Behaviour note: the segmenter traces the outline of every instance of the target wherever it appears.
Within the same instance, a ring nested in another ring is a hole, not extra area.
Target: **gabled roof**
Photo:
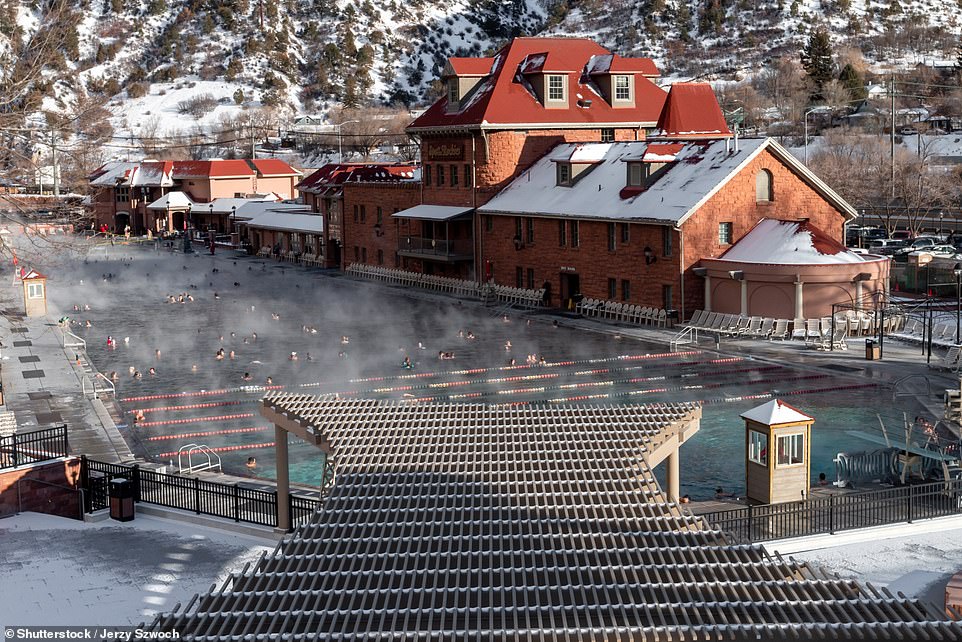
[[[658,120],[657,130],[653,133],[653,137],[675,139],[713,138],[728,137],[732,135],[728,127],[711,86],[706,83],[676,83],[671,87]]]
[[[189,160],[165,161],[108,162],[93,172],[88,178],[92,185],[101,186],[147,186],[168,187],[173,185],[173,181],[188,178],[217,178],[258,176],[265,177],[288,176],[299,176],[299,172],[284,161],[277,159],[258,159],[256,160],[213,160],[193,161]]]
[[[548,127],[562,124],[575,127],[594,127],[616,124],[628,126],[655,125],[665,99],[665,92],[645,77],[657,74],[653,62],[617,62],[622,66],[637,66],[644,71],[633,72],[626,69],[625,73],[635,73],[635,106],[614,108],[602,97],[602,92],[588,72],[588,64],[600,56],[611,56],[610,52],[587,38],[515,38],[492,59],[490,72],[460,101],[458,112],[448,113],[447,96],[442,97],[408,126],[410,131],[430,130],[441,128],[496,128],[500,126]],[[562,73],[568,77],[568,107],[547,109],[541,104],[531,84],[535,73]],[[591,100],[591,107],[578,106],[580,99]],[[476,71],[485,64],[479,62],[470,66]]]
[[[790,423],[797,423],[814,421],[814,418],[803,413],[789,404],[777,399],[774,399],[766,403],[750,410],[740,415],[742,418],[754,421],[761,424],[772,425]]]
[[[47,279],[48,277],[39,272],[35,270],[31,269],[27,274],[22,277],[22,280],[32,280]]]
[[[198,205],[185,193],[181,191],[171,191],[148,205],[147,209],[156,211],[159,210],[177,209],[178,210],[192,208]]]
[[[417,166],[413,164],[401,163],[343,163],[339,164],[331,163],[320,168],[308,176],[296,186],[299,191],[316,194],[332,186],[339,186],[346,182],[391,182],[410,181],[415,179]]]
[[[665,150],[665,143],[631,142],[601,143],[568,143],[559,145],[519,176],[487,203],[477,209],[481,213],[520,214],[637,221],[681,225],[745,166],[766,149],[850,220],[857,216],[857,211],[774,140],[766,139],[741,139],[737,151],[731,141],[714,139],[685,143],[653,183],[645,189],[626,189],[627,177],[626,161],[641,161],[651,147],[660,154]],[[577,147],[587,156],[592,146],[604,150],[603,158],[579,176],[570,187],[557,185],[556,160],[572,154]]]
[[[844,246],[808,221],[788,221],[765,218],[760,221],[746,234],[720,256],[716,260],[788,265],[818,265],[859,263],[878,260],[877,256],[861,255],[850,251]]]

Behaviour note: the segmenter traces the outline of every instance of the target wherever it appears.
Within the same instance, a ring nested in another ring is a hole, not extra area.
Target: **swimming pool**
[[[218,450],[227,471],[247,475],[246,458],[257,457],[256,475],[273,477],[273,430],[257,412],[268,377],[278,389],[374,398],[495,403],[650,403],[700,400],[704,405],[701,431],[682,448],[682,490],[696,498],[710,496],[717,485],[736,492],[744,486],[743,422],[737,415],[777,395],[815,417],[812,450],[813,475],[833,472],[832,459],[838,451],[873,449],[844,431],[878,425],[874,412],[881,410],[886,423],[901,423],[901,409],[877,402],[890,394],[871,382],[739,356],[723,356],[697,349],[671,354],[663,347],[537,322],[529,324],[517,315],[506,319],[474,307],[414,299],[397,290],[360,283],[310,270],[249,259],[236,260],[139,252],[126,262],[99,260],[75,266],[73,287],[53,290],[54,301],[81,322],[73,330],[87,340],[90,358],[102,373],[118,372],[118,397],[125,412],[144,411],[144,420],[121,427],[137,454],[165,463],[176,458],[178,447],[200,442]],[[315,449],[291,440],[292,481],[315,484],[320,481],[321,461]],[[190,293],[193,302],[165,303],[167,294]],[[525,363],[528,355],[544,356],[545,365]],[[413,371],[400,368],[405,355],[415,362]],[[438,360],[438,351],[454,352],[454,360]],[[116,339],[116,349],[107,349],[107,336]],[[137,380],[128,373],[131,367],[142,374]],[[226,358],[214,359],[221,347]]]

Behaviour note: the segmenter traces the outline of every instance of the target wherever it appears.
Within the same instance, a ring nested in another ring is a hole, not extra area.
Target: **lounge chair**
[[[784,319],[779,319],[775,321],[774,328],[769,336],[769,340],[776,340],[774,339],[784,340],[789,334],[789,321]]]
[[[761,321],[761,325],[753,332],[752,336],[756,337],[767,338],[774,332],[775,324],[775,320],[771,318],[766,318]]]

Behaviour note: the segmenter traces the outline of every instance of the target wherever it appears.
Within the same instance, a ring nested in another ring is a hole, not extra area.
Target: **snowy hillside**
[[[61,29],[59,53],[36,88],[44,97],[44,110],[65,111],[82,95],[107,97],[114,132],[123,136],[159,136],[232,130],[250,107],[272,106],[280,114],[322,113],[334,105],[394,104],[423,105],[438,95],[435,80],[447,56],[484,55],[516,35],[556,34],[589,36],[622,54],[654,57],[668,79],[697,77],[722,78],[745,77],[775,55],[796,58],[812,26],[826,25],[836,49],[856,48],[875,69],[933,59],[954,59],[962,20],[956,0],[589,0],[452,0],[448,2],[337,0],[74,0],[52,18],[46,13],[63,0],[0,0],[0,47],[6,36],[19,42],[43,29]]]

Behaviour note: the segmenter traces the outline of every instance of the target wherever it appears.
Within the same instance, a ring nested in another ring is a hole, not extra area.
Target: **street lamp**
[[[962,318],[962,263],[955,263],[955,269],[951,271],[955,276],[955,342],[959,344],[959,319]]]
[[[233,237],[235,225],[236,205],[231,207],[230,221],[229,224],[229,232]],[[232,241],[233,243],[233,238]]]
[[[804,161],[807,166],[809,158],[808,155],[808,118],[809,114],[819,111],[822,111],[827,107],[823,105],[811,108],[804,113]]]
[[[194,253],[191,244],[189,229],[190,225],[191,205],[188,204],[185,216],[184,225],[184,234],[183,251],[184,255]]]
[[[342,164],[342,146],[341,129],[343,125],[351,124],[361,122],[358,120],[350,120],[334,125],[337,130],[338,148],[338,164]]]

